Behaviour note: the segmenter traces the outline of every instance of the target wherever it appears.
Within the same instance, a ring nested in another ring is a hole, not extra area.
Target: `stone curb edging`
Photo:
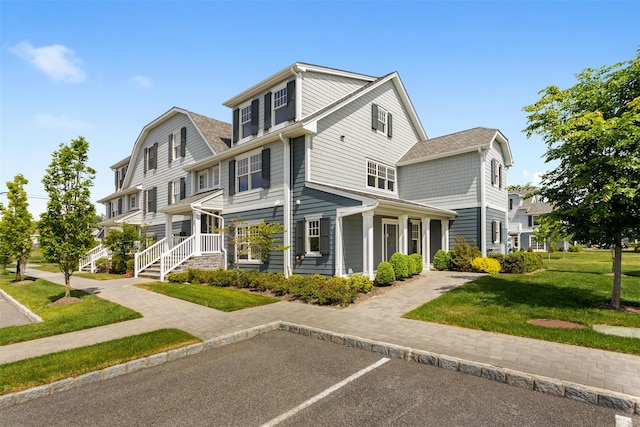
[[[13,305],[24,315],[30,320],[35,323],[39,323],[44,322],[42,318],[34,313],[26,307],[12,297],[4,291],[0,289],[0,296],[1,296],[8,301]]]
[[[598,405],[629,414],[640,415],[640,397],[634,396],[552,378],[523,372],[434,353],[362,338],[346,334],[342,334],[297,324],[281,322],[279,329],[330,342],[377,353],[383,356],[398,358],[413,362],[420,363],[476,376],[490,380],[555,396],[568,398],[586,403]]]
[[[24,403],[42,397],[91,384],[148,368],[181,358],[226,345],[246,340],[261,334],[281,329],[281,322],[278,321],[227,334],[184,347],[152,355],[77,376],[64,379],[48,384],[34,387],[0,396],[0,410],[18,404]]]
[[[559,397],[563,397],[620,411],[629,414],[640,415],[640,397],[615,392],[552,378],[485,364],[388,343],[382,342],[281,321],[276,321],[270,323],[209,339],[203,342],[145,357],[84,374],[77,377],[63,379],[52,383],[0,396],[0,409],[75,388],[84,386],[130,373],[229,344],[243,341],[267,332],[281,330],[354,348],[377,353],[383,356],[392,357],[476,376],[486,379]]]

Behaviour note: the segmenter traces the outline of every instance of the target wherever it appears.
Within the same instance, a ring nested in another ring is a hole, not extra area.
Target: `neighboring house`
[[[213,231],[238,216],[245,224],[237,233],[249,233],[249,227],[262,221],[284,224],[283,244],[290,249],[272,254],[266,263],[249,253],[240,257],[241,268],[301,274],[345,275],[362,274],[373,277],[378,264],[396,252],[421,254],[426,270],[438,248],[449,249],[456,236],[475,241],[484,253],[506,250],[506,169],[513,163],[507,139],[496,129],[477,128],[429,140],[397,72],[377,77],[301,63],[296,63],[224,102],[231,110],[232,126],[174,108],[144,128],[130,156],[113,166],[117,192],[101,200],[107,207],[107,227],[123,222],[149,225],[159,240],[169,236],[184,236],[178,250],[174,239],[167,239],[160,250],[161,279],[172,264],[184,262],[169,259],[178,252],[186,258],[212,252],[234,254],[235,248]],[[175,147],[180,128],[185,127],[189,136],[186,151]],[[227,256],[226,267],[231,269],[234,256]],[[165,153],[170,153],[175,162],[168,161]],[[128,200],[135,194],[137,205]],[[213,132],[205,132],[207,122]],[[164,255],[173,247],[173,255]]]
[[[525,188],[515,188],[508,192],[509,232],[512,251],[517,251],[521,249],[527,250],[531,247],[533,251],[547,251],[547,247],[546,242],[537,240],[534,234],[535,227],[538,225],[537,218],[543,214],[549,213],[553,210],[552,206],[548,203],[541,201],[538,196],[527,196],[535,189],[523,187]]]

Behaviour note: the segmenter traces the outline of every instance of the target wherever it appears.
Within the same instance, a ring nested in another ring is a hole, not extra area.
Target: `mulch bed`
[[[581,324],[572,322],[553,319],[531,319],[528,323],[533,325],[545,327],[550,328],[575,329],[581,329],[586,327]]]
[[[71,297],[64,297],[59,299],[48,304],[46,305],[50,307],[64,306],[81,302],[82,300],[81,298]]]
[[[18,286],[30,284],[32,284],[36,281],[32,280],[23,280],[21,281],[17,281],[11,282],[11,285]]]

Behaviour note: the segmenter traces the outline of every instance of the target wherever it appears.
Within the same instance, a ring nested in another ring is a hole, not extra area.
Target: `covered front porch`
[[[440,249],[449,250],[449,223],[457,217],[454,211],[440,209],[412,202],[389,199],[377,199],[373,204],[337,210],[335,235],[336,249],[336,275],[342,276],[360,273],[374,279],[379,262],[389,260],[394,253],[411,254],[416,253],[422,255],[423,270],[429,270],[435,253]]]

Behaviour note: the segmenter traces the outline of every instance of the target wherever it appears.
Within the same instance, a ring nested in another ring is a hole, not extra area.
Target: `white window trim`
[[[386,244],[387,241],[385,233],[385,225],[396,225],[396,246],[396,252],[400,251],[399,245],[400,243],[399,238],[400,230],[399,221],[396,219],[382,218],[381,242],[382,246],[381,249],[381,253],[384,261],[388,261],[393,254],[386,254]],[[385,260],[385,255],[387,256]]]
[[[129,198],[128,203],[129,201],[129,209],[132,210],[137,208],[138,202],[138,198],[136,194],[132,195],[130,195]]]
[[[219,165],[218,165],[211,168],[210,177],[210,188],[219,188],[220,186],[220,169],[221,169]]]
[[[236,158],[235,182],[236,186],[236,194],[247,194],[260,191],[263,187],[261,185],[255,188],[247,188],[247,190],[240,190],[239,174],[240,166],[239,164],[241,160],[248,159],[248,169],[249,173],[247,175],[249,178],[248,185],[251,187],[251,163],[250,159],[254,156],[259,156],[260,160],[260,167],[259,172],[262,173],[262,150],[255,150]]]
[[[387,136],[388,126],[388,110],[385,108],[378,105],[378,125],[376,131],[381,134]],[[381,121],[380,118],[381,114],[383,115],[385,121]],[[383,126],[383,129],[381,129],[381,126]]]
[[[547,251],[546,243],[544,240],[542,243],[542,249],[538,248],[539,243],[534,235],[530,235],[532,236],[529,236],[529,247],[534,251]],[[534,247],[535,244],[535,249]]]
[[[208,190],[212,187],[211,184],[212,180],[210,178],[211,172],[210,168],[205,170],[201,170],[196,173],[196,183],[198,191],[199,192],[200,192]],[[201,188],[200,182],[200,178],[204,175],[205,177],[205,186]]]
[[[262,260],[258,259],[252,258],[251,253],[248,254],[248,259],[242,259],[238,258],[238,263],[244,265],[258,265],[263,264]],[[253,222],[247,222],[243,224],[239,227],[237,228],[248,228],[256,226],[261,222],[251,221]],[[237,246],[233,249],[237,252]]]
[[[285,110],[285,119],[281,122],[276,124],[276,109],[275,105],[276,101],[276,93],[284,89],[286,92],[287,88],[287,83],[278,86],[272,89],[272,99],[271,104],[269,107],[271,110],[271,116],[272,126],[271,131],[284,127],[288,124],[288,120],[286,118],[287,102],[287,95],[285,92],[285,102],[279,107]]]
[[[320,219],[324,216],[320,215],[315,215],[311,216],[305,216],[305,256],[312,257],[321,257],[322,255],[320,252]],[[312,221],[318,221],[318,251],[311,251],[310,246],[309,223]]]
[[[171,133],[172,139],[172,161],[177,160],[181,158],[181,151],[180,130],[178,130]]]
[[[252,101],[249,101],[239,106],[238,129],[239,134],[238,137],[238,143],[247,141],[252,137],[250,129],[248,136],[244,136],[243,131],[243,123],[249,123],[249,127],[251,124]],[[243,110],[248,107],[250,116],[248,122],[243,122]]]
[[[497,244],[501,243],[501,238],[502,230],[501,221],[497,220],[493,220],[494,228],[495,231],[493,237],[492,235],[493,244]]]
[[[413,225],[418,226],[418,235],[417,242],[419,243],[417,244],[418,250],[417,254],[422,254],[422,243],[421,228],[420,230],[421,225],[421,221],[419,220],[410,220],[409,235],[409,239],[411,243],[415,240],[413,237]]]
[[[180,179],[178,178],[179,179],[172,180],[172,189],[171,200],[171,204],[174,204],[180,201]]]
[[[366,159],[365,162],[366,173],[365,176],[366,179],[365,184],[366,188],[389,194],[397,194],[397,169],[393,166],[374,160],[370,159]],[[384,178],[385,184],[385,188],[382,189],[378,187],[378,179],[380,179],[379,170],[380,165],[381,166],[386,168],[385,174],[388,174],[388,170],[392,170],[394,175],[393,184],[393,190],[388,189],[388,184],[390,180],[386,177]],[[369,186],[369,163],[375,164],[376,168],[376,186]]]

